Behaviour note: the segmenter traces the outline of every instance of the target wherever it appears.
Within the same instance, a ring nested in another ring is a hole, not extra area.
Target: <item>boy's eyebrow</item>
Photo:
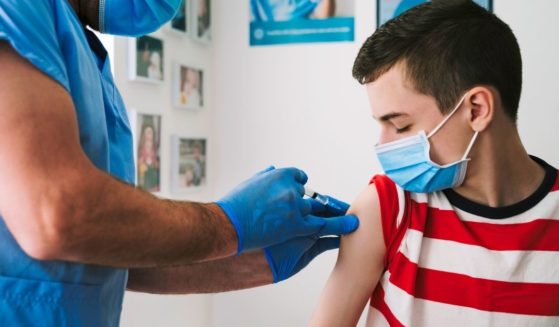
[[[384,122],[402,116],[406,116],[409,114],[398,112],[392,112],[382,116],[379,118],[377,118],[373,116],[374,119]]]

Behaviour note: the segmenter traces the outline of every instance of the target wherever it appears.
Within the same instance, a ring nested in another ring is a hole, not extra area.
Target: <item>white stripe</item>
[[[384,292],[384,300],[390,310],[397,320],[405,326],[409,326],[411,321],[415,321],[412,318],[414,297],[410,295],[396,286],[389,282],[390,275],[390,271],[386,271],[383,275],[380,281]]]
[[[446,197],[443,192],[439,191],[440,192],[426,193],[410,193],[410,198],[417,203],[422,204],[426,204],[432,208],[436,208],[442,210],[448,210],[452,211],[456,209],[451,204]]]
[[[376,307],[369,306],[369,309],[366,322],[366,326],[383,327],[390,327],[390,325],[382,313],[375,308]]]
[[[420,193],[410,192],[410,198],[416,202],[419,203],[429,203],[429,195],[435,194],[438,192],[432,193]]]
[[[458,216],[462,221],[480,222],[496,224],[510,224],[531,222],[532,221],[543,218],[554,220],[559,220],[559,191],[550,192],[550,193],[536,205],[530,209],[518,215],[505,219],[490,219],[472,214],[452,206],[446,197],[443,192],[425,193],[410,193],[410,198],[414,200],[415,202],[425,204],[432,208],[437,208],[443,210],[454,210]]]
[[[553,326],[559,326],[559,317],[539,316],[486,311],[421,299],[417,299],[389,282],[390,273],[387,271],[383,276],[381,281],[385,294],[385,301],[393,314],[401,323],[407,326],[451,326],[456,327],[465,326],[469,327],[498,326],[515,327],[538,326],[542,327]]]
[[[405,211],[405,192],[402,188],[397,185],[396,186],[397,193],[398,199],[398,213],[396,223],[396,227],[399,227],[404,215]]]
[[[411,261],[424,268],[465,275],[477,278],[508,282],[541,283],[559,284],[559,258],[559,251],[500,251],[490,250],[480,246],[460,243],[453,241],[443,240],[424,237],[422,233],[412,229],[408,229],[399,250]]]

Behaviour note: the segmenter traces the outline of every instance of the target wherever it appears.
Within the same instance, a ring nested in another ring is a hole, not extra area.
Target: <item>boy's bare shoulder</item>
[[[364,272],[377,268],[382,262],[385,253],[380,214],[380,208],[377,190],[373,183],[364,188],[352,204],[347,214],[352,214],[357,216],[360,222],[359,228],[352,234],[342,237],[342,241],[340,249],[340,256],[348,261],[353,262],[353,266],[359,266],[359,269]],[[371,260],[363,260],[363,258],[368,258]],[[361,269],[367,267],[369,269]]]
[[[375,185],[371,183],[371,184],[364,188],[358,196],[353,202],[347,214],[353,214],[358,216],[380,216],[380,207],[378,195],[378,192]]]

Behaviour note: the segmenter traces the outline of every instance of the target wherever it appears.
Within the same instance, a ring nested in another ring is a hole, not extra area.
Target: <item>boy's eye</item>
[[[396,131],[398,134],[406,132],[410,130],[411,125],[408,125],[408,126],[401,128],[398,129],[397,127]]]

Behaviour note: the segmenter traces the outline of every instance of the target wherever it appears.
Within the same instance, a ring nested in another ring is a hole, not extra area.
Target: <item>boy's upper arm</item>
[[[377,284],[384,267],[384,256],[386,251],[383,236],[379,201],[375,184],[370,184],[357,198],[352,205],[348,213],[356,215],[360,221],[360,227],[352,234],[342,237],[337,263],[322,294],[319,306],[316,310],[311,324],[318,326],[334,326],[355,325],[358,321],[364,307]]]

